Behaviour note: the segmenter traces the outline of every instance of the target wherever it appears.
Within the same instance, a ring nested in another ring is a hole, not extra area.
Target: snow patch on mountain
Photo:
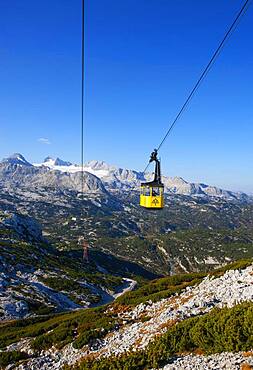
[[[110,165],[103,161],[92,160],[84,164],[83,170],[92,174],[96,176],[102,180],[108,190],[119,190],[128,191],[133,189],[138,190],[140,186],[141,182],[151,181],[153,177],[152,173],[144,173],[129,169],[125,169]],[[201,183],[189,183],[181,177],[171,177],[163,176],[162,180],[165,186],[165,192],[171,194],[194,196],[206,196],[226,198],[231,200],[238,199],[243,200],[247,198],[247,195],[243,193],[237,193],[221,189],[217,187],[208,185]],[[64,172],[74,173],[82,170],[81,166],[60,160],[61,164],[57,163],[57,161],[49,157],[41,164],[34,164],[34,166],[46,166],[53,170],[58,170]]]
[[[53,158],[48,156],[48,157],[45,158],[43,164],[47,166],[47,165],[50,166],[66,166],[68,167],[72,165],[72,163],[67,161],[65,161],[57,157],[58,158],[54,159]]]
[[[88,172],[100,178],[108,177],[111,172],[116,170],[116,167],[108,165],[103,161],[97,161],[93,160],[89,162],[85,163],[83,167],[80,165],[69,162],[62,160],[59,158],[54,159],[50,157],[46,157],[43,163],[34,163],[33,165],[37,167],[45,166],[50,168],[52,170],[57,170],[63,172],[65,172],[74,173],[83,171]]]
[[[92,179],[88,175],[96,177],[101,182],[101,186],[95,186],[101,190],[104,185],[109,192],[120,191],[138,190],[142,182],[150,181],[153,177],[152,173],[144,173],[129,169],[125,169],[110,165],[103,161],[98,161],[94,160],[88,162],[82,166],[58,158],[54,159],[50,157],[45,158],[44,163],[34,163],[33,165],[26,161],[24,157],[20,154],[16,154],[4,160],[0,164],[0,183],[1,181],[1,165],[7,165],[12,166],[16,164],[23,169],[29,167],[34,174],[36,170],[41,170],[38,174],[43,176],[50,186],[54,186],[61,187],[62,185],[66,188],[73,189],[80,191],[80,187],[79,180],[82,178],[80,174],[82,170],[86,173],[85,186],[87,181]],[[210,186],[202,183],[190,183],[180,177],[169,177],[163,176],[162,180],[164,184],[166,193],[171,194],[194,196],[203,196],[224,198],[230,200],[248,201],[250,197],[243,193],[237,193],[221,189],[214,186]],[[11,167],[7,167],[6,176],[10,175]],[[86,185],[87,191],[90,191],[90,187]],[[51,177],[48,172],[55,173]],[[25,175],[26,170],[22,170],[23,174]],[[92,182],[96,182],[93,177]],[[18,175],[15,172],[15,177]]]
[[[53,189],[57,189],[61,191],[66,190],[73,190],[78,192],[91,193],[107,193],[103,183],[102,183],[101,179],[88,172],[81,173],[81,171],[65,171],[61,169],[70,168],[73,166],[56,166],[52,165],[51,168],[44,165],[35,166],[30,164],[26,165],[26,160],[21,160],[15,156],[14,161],[11,157],[5,160],[0,163],[0,184],[4,189],[11,190],[23,188],[23,190],[29,190],[36,189],[35,190],[48,188]],[[62,170],[57,170],[58,167]],[[49,159],[48,163],[50,163]]]

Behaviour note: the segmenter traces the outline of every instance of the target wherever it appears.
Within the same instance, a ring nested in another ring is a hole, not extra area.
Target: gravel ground
[[[233,353],[224,352],[220,354],[216,354],[208,356],[196,355],[189,355],[175,358],[171,359],[171,362],[159,370],[210,370],[208,369],[217,370],[223,369],[230,370],[241,370],[245,366],[245,370],[249,370],[251,365],[253,370],[253,352],[251,352],[251,355],[244,356],[243,352]],[[246,367],[247,364],[250,367]]]
[[[118,355],[130,350],[136,350],[145,348],[154,338],[157,334],[161,334],[166,332],[169,326],[173,325],[176,321],[180,321],[190,317],[209,312],[215,307],[232,307],[237,304],[247,301],[253,301],[253,265],[243,270],[232,270],[228,271],[222,276],[218,278],[206,278],[197,286],[189,287],[182,293],[155,303],[150,302],[136,306],[133,310],[126,312],[119,312],[118,315],[123,320],[124,324],[119,330],[111,333],[103,340],[98,341],[93,347],[89,348],[85,347],[80,350],[75,350],[71,344],[66,346],[63,350],[57,351],[52,348],[49,351],[43,352],[36,358],[29,361],[26,366],[22,365],[18,367],[19,370],[28,369],[39,369],[43,370],[56,369],[61,369],[64,364],[74,364],[83,357],[89,354],[94,354],[98,357],[104,356],[108,357],[113,354]],[[208,357],[198,356],[187,356],[180,358],[174,359],[174,363],[169,364],[163,369],[239,369],[241,364],[245,360],[241,354],[237,355],[229,354],[222,354]],[[142,316],[149,317],[148,321],[142,322]],[[236,356],[242,356],[238,360],[238,365]],[[248,361],[252,361],[251,357]]]

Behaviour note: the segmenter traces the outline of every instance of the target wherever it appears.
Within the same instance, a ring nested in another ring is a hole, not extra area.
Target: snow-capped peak
[[[79,172],[83,170],[92,174],[100,178],[103,178],[109,176],[112,172],[117,170],[118,169],[114,166],[108,165],[106,162],[102,161],[93,160],[88,162],[84,164],[83,169],[82,166],[77,164],[73,164],[70,162],[64,161],[59,158],[54,159],[54,158],[47,156],[43,162],[44,163],[34,164],[33,163],[34,166],[39,167],[44,166],[48,167],[52,170],[57,170],[63,172],[67,172],[72,173]]]
[[[45,158],[42,164],[45,165],[53,166],[54,165],[55,159],[53,159],[53,158],[48,156],[48,157]]]
[[[71,166],[72,164],[71,162],[65,161],[57,157],[56,159],[53,158],[49,156],[44,159],[43,164],[50,167],[53,166]]]
[[[32,166],[32,164],[27,161],[22,154],[18,153],[14,153],[14,154],[8,157],[9,158],[5,158],[1,161],[4,163],[15,164],[28,166]]]
[[[83,166],[62,160],[59,158],[46,157],[43,163],[32,164],[36,167],[46,167],[50,170],[55,170],[66,173],[74,173],[84,171],[96,176],[101,180],[109,191],[113,190],[138,190],[141,182],[149,181],[153,178],[153,174],[134,171],[134,170],[118,168],[103,161],[93,160],[86,163]],[[192,183],[187,181],[180,177],[171,177],[163,176],[162,178],[166,193],[193,196],[202,196],[221,197],[229,199],[237,199],[244,200],[248,198],[247,194],[241,193],[237,193],[221,189],[214,186],[207,185],[200,183]],[[17,153],[2,161],[5,163],[14,163],[20,166],[24,165],[28,166],[32,166],[21,154]]]
[[[88,167],[94,170],[99,170],[114,171],[118,168],[117,167],[110,165],[103,161],[93,160],[91,160],[85,164],[85,167]]]

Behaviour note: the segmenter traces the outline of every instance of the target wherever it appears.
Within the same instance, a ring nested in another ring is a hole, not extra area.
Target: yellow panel
[[[164,207],[164,201],[163,196],[159,195],[160,196],[148,196],[141,194],[140,197],[140,205],[146,208],[150,208],[159,209]]]

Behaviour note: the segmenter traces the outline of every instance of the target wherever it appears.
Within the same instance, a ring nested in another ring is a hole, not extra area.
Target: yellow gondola
[[[155,162],[155,173],[154,180],[150,182],[142,183],[141,183],[140,206],[150,209],[162,209],[164,206],[164,186],[161,181],[161,173],[160,162],[157,157],[157,151],[156,149],[151,153],[150,162],[156,161]]]

